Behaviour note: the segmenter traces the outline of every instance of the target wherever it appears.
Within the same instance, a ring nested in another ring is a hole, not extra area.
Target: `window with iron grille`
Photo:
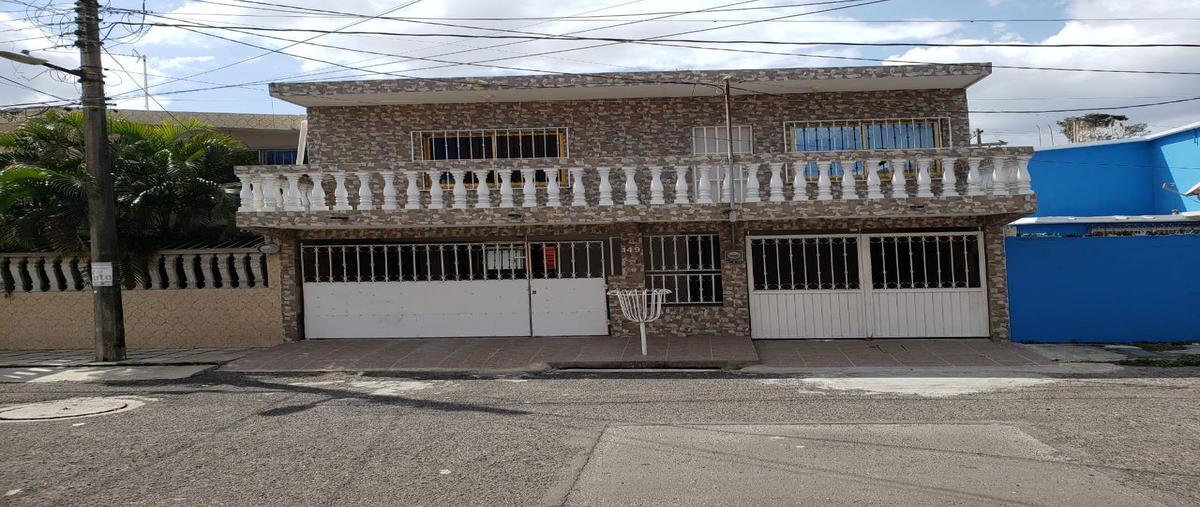
[[[513,279],[598,278],[621,273],[619,238],[525,242],[472,242],[302,245],[302,281],[310,283],[436,281],[507,280]]]
[[[951,145],[950,119],[943,117],[920,118],[860,119],[785,122],[785,151],[792,152],[904,149],[941,148]]]
[[[563,127],[540,128],[476,129],[413,131],[411,135],[413,160],[478,160],[495,159],[568,158],[568,129]]]
[[[693,127],[693,155],[703,155],[727,154],[730,140],[727,134],[728,130],[725,126],[715,126],[711,127]],[[733,126],[732,146],[735,154],[745,154],[752,153],[752,128],[748,126]]]
[[[723,288],[721,270],[721,254],[718,234],[692,234],[688,235],[652,235],[645,238],[646,287],[654,289],[668,289],[672,291],[666,298],[665,304],[678,305],[704,305],[721,304],[723,300]]]
[[[297,153],[297,149],[262,149],[258,151],[260,164],[269,165],[291,165],[296,163]]]

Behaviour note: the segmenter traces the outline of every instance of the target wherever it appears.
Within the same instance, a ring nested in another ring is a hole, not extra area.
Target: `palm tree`
[[[148,260],[160,247],[185,240],[221,240],[237,234],[234,218],[238,199],[225,191],[223,185],[235,181],[233,165],[253,163],[253,154],[238,140],[194,120],[150,125],[112,116],[108,121],[109,145],[115,196],[122,270],[126,286],[145,280]],[[92,180],[85,169],[82,113],[53,111],[25,120],[16,130],[0,134],[0,250],[51,251],[66,254],[85,254],[88,250],[87,192]]]

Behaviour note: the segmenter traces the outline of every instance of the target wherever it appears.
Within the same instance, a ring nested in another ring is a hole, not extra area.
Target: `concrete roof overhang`
[[[640,98],[687,97],[719,94],[718,85],[728,78],[734,95],[804,93],[966,88],[990,74],[991,64],[940,64],[928,65],[739,70],[576,74],[551,74],[520,76],[412,79],[295,83],[272,83],[269,88],[272,96],[301,106],[312,107],[411,104],[547,101],[590,100]]]

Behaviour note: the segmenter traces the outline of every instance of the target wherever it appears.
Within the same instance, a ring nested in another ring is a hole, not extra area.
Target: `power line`
[[[948,65],[953,63],[909,60],[890,58],[853,57],[805,53],[799,53],[731,48],[725,48],[680,44],[670,44],[654,42],[647,42],[647,44],[659,46],[741,53],[812,58],[885,63],[897,63],[921,65]],[[1004,69],[1075,72],[1138,74],[1169,75],[1200,75],[1200,72],[1182,71],[1137,70],[1058,67],[1000,64],[992,63],[991,67]]]
[[[165,108],[158,99],[149,93],[147,88],[138,83],[137,79],[124,67],[120,60],[116,58],[105,48],[102,45],[101,48],[111,59],[117,63],[120,68],[138,88],[142,90],[146,97],[150,98],[154,103],[174,121],[178,124],[183,125],[183,122],[178,119],[173,113]]]
[[[0,76],[0,80],[1,79],[13,85],[39,94],[48,96],[53,97],[61,101],[70,100],[60,96],[46,92],[40,90],[33,87],[20,82],[9,78],[4,76]]]
[[[368,70],[364,68],[356,68],[341,64],[316,59],[315,58],[277,51],[282,54],[315,61],[362,72],[369,72],[373,74],[390,75],[396,75],[396,73],[391,73]],[[875,0],[870,2],[862,2],[851,5],[847,5],[818,11],[811,11],[783,16],[774,19],[788,18],[854,7],[875,3],[881,3],[889,0]],[[248,44],[243,41],[223,37],[189,28],[181,28],[196,33],[210,36],[236,43],[249,45],[265,49],[270,49]],[[751,21],[737,25],[717,27],[665,35],[663,37],[711,30],[755,23]],[[569,74],[575,75],[573,73],[546,71],[536,69],[514,68],[509,69],[546,73]],[[466,65],[477,65],[481,62],[447,62],[443,61],[451,66]],[[281,38],[251,33],[248,35],[253,35],[262,38],[274,38],[285,41],[292,42],[298,42],[291,39]],[[332,48],[350,51],[365,52],[361,50],[336,46],[329,46]],[[435,81],[439,80],[432,78],[418,78],[411,76],[400,75],[404,77],[415,79],[430,79]],[[629,81],[635,81],[646,82],[649,80],[640,80],[628,78],[617,78]],[[151,16],[167,19],[175,19],[167,16],[151,14]],[[237,33],[244,33],[236,29],[224,28],[227,30]],[[616,43],[606,43],[590,47],[595,47],[611,45]],[[328,46],[310,42],[306,43],[310,45]],[[486,65],[486,67],[495,68],[502,68],[494,65]],[[215,26],[201,23],[200,25],[208,27]],[[422,59],[414,57],[406,57],[412,59]],[[564,52],[568,50],[554,51],[557,52]],[[687,83],[690,84],[705,84],[703,83]],[[255,3],[263,3],[261,2],[252,2]],[[270,5],[278,5],[276,4],[267,4]]]
[[[565,35],[571,35],[593,31],[637,24],[673,16],[678,14],[671,14],[664,16],[642,20],[637,20],[619,23],[614,25],[608,25],[570,32]],[[526,40],[506,43],[483,48],[474,48],[470,50],[465,50],[440,53],[424,57],[426,59],[430,59],[470,52],[480,49],[488,49],[493,50],[497,48],[505,47],[527,43],[532,41]],[[735,5],[750,3],[758,0],[745,0],[692,11],[687,11],[682,14],[698,13]],[[406,56],[399,60],[394,60],[364,67],[364,68],[376,67],[401,63],[418,59],[410,56]],[[447,62],[447,65],[441,65],[421,68],[420,70],[458,66],[458,63]],[[306,73],[308,75],[316,75],[330,73],[326,72]],[[539,56],[519,53],[522,57]],[[324,12],[336,12],[334,11],[321,11]],[[473,64],[482,62],[470,62]],[[499,29],[495,31],[504,31]]]
[[[1117,106],[1081,108],[1062,109],[1028,110],[979,110],[951,111],[956,113],[979,114],[1033,114],[1111,110],[1132,109],[1188,102],[1200,100],[1200,97],[1190,97],[1188,98],[1158,102]],[[242,41],[238,41],[203,32],[196,31],[196,33],[207,35],[256,47],[261,47]],[[353,49],[314,43],[307,44],[351,51],[363,51]],[[648,82],[671,83],[666,81],[640,80],[622,77],[621,80]],[[162,94],[181,93],[196,91],[202,91],[206,89],[169,92],[165,92]],[[305,56],[294,55],[299,58],[316,60],[325,63],[331,63]],[[430,78],[414,78],[418,79],[428,79],[436,81],[447,81]],[[740,90],[755,93],[764,93],[738,88]],[[562,72],[548,72],[562,74],[573,74]],[[520,70],[537,70],[531,69],[513,68]],[[452,81],[456,84],[461,84],[461,81]],[[685,84],[701,84],[699,83],[681,83]],[[348,67],[340,64],[333,64],[339,66]],[[271,37],[259,35],[259,37]],[[285,38],[281,40],[291,40]]]
[[[332,33],[337,33],[341,30],[364,23],[375,17],[368,17],[357,21],[353,22],[328,32],[319,34],[300,41],[296,41],[284,47],[275,49],[271,49],[266,52],[218,67],[189,75],[183,79],[191,78],[232,67],[244,63],[272,54],[281,52],[283,49],[287,49],[298,45],[303,44]],[[422,0],[412,0],[404,4],[384,11],[380,15],[390,14],[391,13],[420,2]],[[172,80],[161,84],[168,84],[178,80]]]
[[[1111,18],[981,18],[935,19],[855,20],[791,20],[779,22],[809,23],[1001,23],[1099,22],[1151,22],[1200,21],[1198,17],[1113,17]],[[654,12],[620,13],[593,15],[542,16],[490,17],[432,17],[410,16],[380,17],[380,19],[397,20],[464,21],[609,21],[613,18],[620,18],[661,15],[675,15],[686,14],[690,11],[658,11]],[[220,17],[260,17],[267,18],[318,17],[334,18],[362,16],[351,13],[295,14],[296,10],[257,8],[266,11],[288,13],[276,15],[233,13],[186,13],[193,16]],[[838,1],[812,2],[752,7],[724,8],[713,9],[707,12],[734,12],[778,9],[826,4],[848,3],[860,0],[842,0]],[[744,20],[689,19],[672,21],[689,22],[740,21]],[[205,0],[194,0],[201,3],[230,6],[235,5]],[[128,9],[106,8],[106,10],[130,10]],[[293,6],[298,10],[304,7]]]
[[[0,110],[39,106],[48,106],[61,107],[71,105],[79,104],[79,100],[67,100],[62,100],[43,101],[7,104],[0,104]]]
[[[1041,113],[1053,113],[1076,112],[1116,110],[1131,109],[1173,104],[1200,100],[1200,96],[1188,98],[1148,103],[1119,106],[1079,108],[1036,110],[1010,110],[1006,111],[992,110],[973,110],[968,112],[972,114],[1018,114]]]
[[[425,81],[440,82],[452,84],[460,86],[465,83],[461,80],[457,80],[421,77],[406,75],[392,72],[370,71],[375,74]],[[195,33],[255,48],[267,50],[272,49],[263,46],[222,36],[188,28],[184,29]],[[308,56],[278,51],[279,54],[345,68],[352,70],[362,70],[341,64]],[[699,82],[674,82],[614,76],[610,79],[632,82],[653,83],[665,83],[699,85],[706,84]],[[165,95],[241,86],[243,85],[223,85],[208,88],[189,90],[161,92],[157,95]],[[475,83],[468,83],[476,86],[491,87],[497,87],[501,85],[490,84],[480,80]],[[338,49],[359,52],[367,52],[362,50],[335,46],[329,46]],[[536,72],[579,75],[571,73],[535,70]],[[249,34],[262,38],[276,38],[272,37],[254,34]],[[308,42],[307,44],[319,46],[327,46],[322,44]],[[536,88],[560,88],[552,86],[539,86]],[[295,42],[290,39],[280,38],[278,39]]]
[[[429,56],[426,58],[434,58],[465,53],[480,49],[496,50],[498,48],[523,44],[531,41],[518,41],[485,47],[487,48],[474,47],[470,50],[447,52]],[[630,22],[625,22],[615,25],[608,25],[575,32],[567,32],[573,34],[600,29],[604,29],[630,25],[665,18],[670,16],[662,16],[645,20],[637,20]],[[697,13],[710,11],[722,8],[751,2],[757,0],[747,0],[691,11],[687,11],[683,13]],[[401,59],[364,66],[363,69],[403,63],[415,59],[407,56]],[[329,70],[327,71],[308,72],[292,75],[281,79],[288,79],[301,76],[312,76],[345,71],[343,70]],[[597,9],[590,11],[584,11],[581,15],[605,9]],[[516,53],[526,57],[531,56],[527,54]],[[535,26],[543,23],[536,23],[528,26]],[[364,60],[356,63],[361,63],[368,60]],[[596,63],[587,61],[583,63]],[[629,5],[626,3],[618,5]]]
[[[637,43],[648,44],[654,44],[648,41],[663,38],[717,30],[753,24],[766,21],[792,18],[852,8],[889,1],[885,0],[862,1],[856,0],[860,2],[848,5],[844,5],[818,10],[779,16],[765,20],[753,20],[735,24],[677,32],[638,40]],[[541,52],[525,55],[526,58],[618,45],[625,42],[607,42],[599,44]],[[434,66],[424,67],[408,70],[410,72],[451,67],[462,65],[475,65],[514,59],[518,57],[508,57],[482,60],[470,62],[457,62]],[[336,13],[340,11],[331,11],[248,0],[240,0],[242,2],[300,9],[306,11]],[[437,24],[479,30],[488,30],[527,34],[538,36],[553,35],[536,32],[523,32],[512,30],[492,29],[463,25],[449,25],[437,23]],[[850,0],[843,0],[832,3],[847,4]],[[375,67],[388,64],[384,63],[367,67]]]
[[[693,11],[658,11],[654,12],[624,13],[597,15],[578,15],[534,17],[480,18],[448,18],[407,16],[385,17],[380,19],[395,20],[463,20],[490,21],[554,21],[576,19],[591,19],[600,21],[604,18],[632,17],[688,14]],[[731,12],[781,9],[810,6],[854,3],[862,0],[827,0],[753,7],[721,8],[706,10],[708,12]],[[260,7],[238,6],[266,11],[294,14],[299,11],[321,11],[305,7],[280,4],[260,3],[272,7]],[[326,11],[322,13],[331,17],[359,17],[361,14],[332,11]],[[205,0],[193,0],[201,3],[230,6],[238,5]]]
[[[688,39],[654,39],[660,43],[687,43],[731,45],[739,44],[820,46],[877,47],[952,47],[985,48],[995,47],[1008,48],[1116,48],[1128,49],[1139,48],[1200,48],[1200,43],[1150,43],[1128,44],[1098,43],[1011,43],[999,42],[977,43],[966,42],[948,43],[920,42],[864,42],[842,41],[790,41],[733,39],[723,40]],[[641,43],[640,39],[615,37],[548,35],[488,35],[453,33],[362,31],[340,31],[309,28],[285,28],[233,25],[224,25],[161,23],[141,23],[118,21],[112,25],[184,28],[199,28],[277,32],[310,32],[322,34],[363,35],[377,35],[407,37],[438,37],[480,39],[506,39],[609,42],[618,43]],[[874,0],[856,6],[882,2],[890,0]],[[712,29],[732,28],[739,25],[730,25]],[[752,23],[768,22],[764,20],[747,22]],[[496,30],[488,28],[476,27],[481,30]]]

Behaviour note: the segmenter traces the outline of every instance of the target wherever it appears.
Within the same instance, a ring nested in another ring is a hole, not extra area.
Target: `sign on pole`
[[[91,265],[91,281],[93,287],[109,287],[113,286],[113,264],[110,262],[93,262]]]

